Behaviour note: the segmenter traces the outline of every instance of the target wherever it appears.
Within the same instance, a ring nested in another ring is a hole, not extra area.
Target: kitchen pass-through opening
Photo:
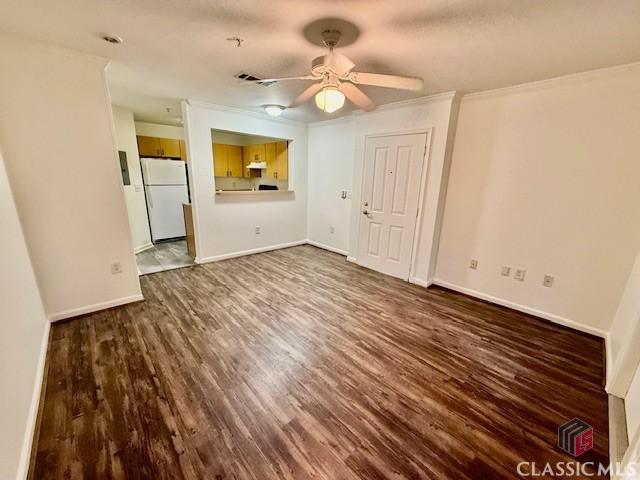
[[[290,141],[286,139],[245,134],[235,132],[212,129],[211,134],[213,171],[216,192],[251,192],[272,191],[276,190],[285,191],[289,190],[289,149]]]

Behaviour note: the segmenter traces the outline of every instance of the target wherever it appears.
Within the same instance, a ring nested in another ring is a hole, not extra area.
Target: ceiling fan
[[[354,72],[355,64],[345,56],[334,51],[341,37],[341,32],[337,30],[326,30],[322,32],[323,42],[329,49],[329,54],[315,58],[312,62],[311,74],[302,76],[253,80],[253,83],[270,83],[295,80],[318,81],[303,91],[292,103],[291,107],[299,106],[315,96],[316,107],[328,113],[334,112],[343,107],[345,97],[365,111],[372,111],[376,105],[357,85],[370,85],[389,88],[419,91],[423,88],[423,80],[419,78],[382,74]]]

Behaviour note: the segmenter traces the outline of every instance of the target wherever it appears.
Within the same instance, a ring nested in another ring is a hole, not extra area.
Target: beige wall
[[[353,172],[355,141],[355,122],[352,116],[327,122],[322,122],[309,125],[309,160],[308,189],[307,236],[313,242],[347,255],[349,247],[352,198],[341,199],[341,190],[353,191]]]
[[[6,174],[2,157],[0,153],[0,223],[2,227],[2,247],[0,251],[2,270],[0,277],[0,303],[2,310],[2,332],[0,339],[0,479],[25,478],[41,383],[49,324],[45,317],[44,311]]]
[[[461,102],[436,272],[438,281],[491,299],[525,307],[535,313],[600,334],[609,330],[640,243],[640,68],[636,65],[464,97]],[[524,283],[500,276],[502,265],[527,269]],[[552,289],[541,285],[545,274],[556,276]],[[467,268],[472,257],[480,262],[476,271]]]
[[[164,138],[177,139],[184,140],[184,131],[183,127],[172,126],[145,122],[135,122],[136,135]]]
[[[54,320],[140,298],[140,288],[133,254],[115,142],[109,96],[105,81],[104,60],[6,36],[0,36],[0,144],[3,148],[6,166],[46,313]],[[112,262],[121,262],[122,274],[111,274],[110,266]]]
[[[189,163],[189,175],[196,241],[197,261],[203,262],[214,261],[233,256],[276,248],[306,240],[307,157],[307,129],[306,125],[231,108],[190,101],[183,103],[183,116],[185,123]],[[289,143],[289,187],[295,192],[283,192],[266,196],[258,193],[241,197],[224,197],[215,194],[216,185],[213,173],[212,150],[212,130],[225,130],[250,135],[293,140]],[[261,234],[255,234],[255,226],[261,227]]]
[[[151,237],[140,163],[136,135],[133,112],[123,107],[113,106],[113,111],[117,149],[126,152],[131,185],[124,186],[124,191],[133,246],[137,250],[151,245]]]

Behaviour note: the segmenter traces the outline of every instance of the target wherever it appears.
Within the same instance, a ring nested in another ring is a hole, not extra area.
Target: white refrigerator
[[[184,161],[167,159],[141,158],[144,186],[152,238],[153,243],[160,240],[186,236],[182,205],[184,203],[188,203],[188,193],[186,169]]]

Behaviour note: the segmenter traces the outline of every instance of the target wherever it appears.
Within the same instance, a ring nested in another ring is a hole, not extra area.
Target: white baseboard
[[[346,260],[349,262],[357,264],[357,260],[356,257],[351,256],[347,256]]]
[[[307,244],[307,239],[297,241],[252,249],[207,257],[199,258],[201,257],[196,257],[195,262],[201,264],[209,263],[249,255],[271,251],[286,248]]]
[[[46,321],[45,324],[37,366],[32,397],[30,405],[20,458],[16,479],[27,479],[30,464],[31,452],[34,440],[36,426],[40,400],[43,385],[46,359],[51,322]]]
[[[432,285],[433,282],[430,280],[426,280],[416,277],[411,277],[408,282],[414,284],[427,288]]]
[[[604,338],[606,343],[607,336],[607,332],[603,330],[585,325],[570,319],[566,318],[540,310],[516,303],[481,292],[456,285],[440,279],[435,278],[432,283],[455,291],[487,301],[496,304],[529,314],[582,332]]]
[[[317,242],[310,239],[309,238],[306,242],[307,244],[335,253],[345,256],[348,256],[348,252],[340,249]]]
[[[48,317],[51,322],[55,322],[61,320],[102,310],[134,302],[143,301],[144,299],[142,293],[130,296],[121,298],[86,306],[76,308],[52,314],[48,316]]]
[[[154,247],[154,244],[150,242],[149,242],[135,248],[134,249],[134,254],[137,254]]]

